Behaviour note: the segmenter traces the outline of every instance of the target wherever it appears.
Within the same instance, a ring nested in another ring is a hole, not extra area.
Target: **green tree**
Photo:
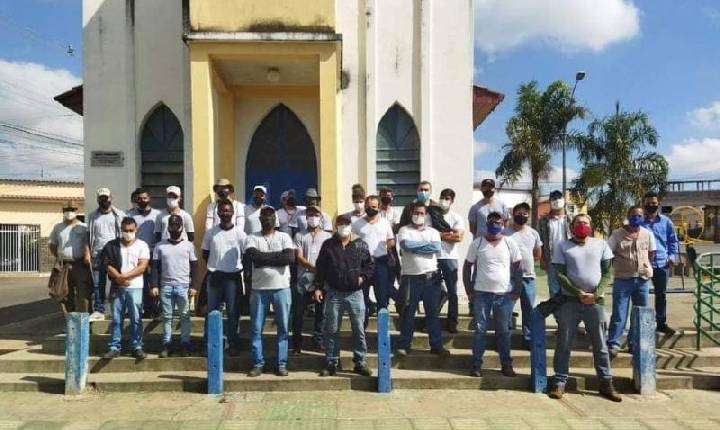
[[[608,233],[622,225],[629,207],[640,202],[645,192],[655,190],[661,193],[665,191],[669,166],[663,155],[650,150],[656,147],[659,139],[657,131],[646,114],[640,111],[634,112],[622,111],[618,101],[615,107],[615,113],[604,118],[595,120],[590,123],[586,133],[573,136],[573,143],[583,168],[574,183],[573,195],[582,203],[586,202],[590,208],[588,212],[592,216],[595,229]]]
[[[575,118],[584,118],[587,109],[577,105],[572,97],[571,87],[564,81],[558,80],[550,84],[545,90],[541,91],[536,80],[522,83],[517,91],[517,102],[514,116],[509,119],[506,128],[508,142],[503,145],[504,156],[495,172],[502,182],[516,183],[528,168],[531,182],[532,214],[531,219],[533,227],[537,225],[537,206],[540,190],[540,180],[547,179],[552,170],[551,162],[553,153],[561,149],[565,136],[567,124]]]

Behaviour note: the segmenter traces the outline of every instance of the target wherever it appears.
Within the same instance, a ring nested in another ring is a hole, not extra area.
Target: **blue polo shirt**
[[[654,261],[652,262],[653,268],[665,268],[668,263],[668,258],[672,256],[677,256],[679,251],[679,243],[672,221],[665,215],[658,214],[654,221],[646,217],[643,226],[654,233],[657,248]]]

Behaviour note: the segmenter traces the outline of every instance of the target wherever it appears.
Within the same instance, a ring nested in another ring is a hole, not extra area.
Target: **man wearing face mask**
[[[235,215],[234,226],[241,231],[244,231],[245,221],[245,205],[231,197],[234,192],[234,186],[228,179],[220,178],[216,182],[213,188],[215,195],[215,200],[208,205],[206,213],[205,231],[209,230],[220,223],[221,221],[217,213],[217,206],[220,201],[228,200],[232,202]]]
[[[90,254],[87,239],[87,226],[76,219],[78,206],[74,201],[67,201],[63,207],[63,222],[56,224],[49,237],[49,250],[56,260],[54,270],[61,274],[60,278],[51,276],[49,284],[50,293],[60,304],[63,314],[70,312],[88,312],[91,293]],[[54,286],[53,281],[57,282]]]
[[[245,233],[234,226],[233,222],[235,218],[233,204],[226,199],[217,204],[218,215],[221,221],[219,225],[213,227],[205,233],[202,245],[203,258],[207,262],[208,276],[207,298],[208,304],[208,314],[214,310],[220,310],[221,303],[225,303],[225,308],[227,313],[226,334],[229,344],[229,355],[238,357],[240,350],[238,328],[239,315],[238,306],[238,293],[242,291],[243,248],[246,237]],[[207,335],[207,319],[204,331]]]
[[[321,209],[321,198],[316,189],[314,188],[308,188],[306,191],[304,201],[307,208],[313,206],[320,209],[321,225],[322,230],[332,233],[333,229],[331,217]],[[308,228],[307,217],[304,209],[300,209],[297,216],[298,232],[305,233]]]
[[[374,276],[373,263],[366,243],[362,239],[351,240],[352,229],[349,218],[343,214],[336,218],[337,231],[332,237],[324,242],[317,259],[314,297],[317,302],[325,302],[324,334],[326,363],[326,367],[320,372],[320,376],[334,376],[339,366],[340,350],[338,339],[344,309],[348,310],[352,331],[354,372],[363,376],[371,376],[371,372],[367,365],[367,345],[365,335],[364,319],[366,314],[362,288]]]
[[[253,234],[261,232],[262,228],[260,218],[260,213],[263,208],[271,206],[266,206],[267,188],[261,185],[257,185],[253,187],[252,198],[252,203],[245,206],[245,233],[249,236]],[[276,218],[275,228],[279,228],[280,226],[278,219]]]
[[[150,193],[146,190],[142,188],[137,188],[131,195],[134,206],[127,211],[127,215],[135,219],[138,227],[137,237],[147,243],[152,253],[156,243],[155,230],[155,223],[160,212],[150,206],[151,198]],[[144,278],[145,284],[143,292],[144,316],[147,318],[153,318],[157,320],[161,317],[161,311],[158,298],[154,297],[150,294],[150,272]]]
[[[552,262],[552,258],[556,247],[562,242],[571,239],[572,235],[570,231],[570,222],[565,210],[565,201],[561,191],[555,190],[550,193],[549,198],[551,211],[539,220],[538,230],[542,244],[541,267],[546,271],[550,297],[553,297],[561,293],[561,288],[555,271]],[[557,322],[558,316],[556,312],[554,316]]]
[[[279,230],[293,237],[298,231],[298,223],[297,219],[300,211],[306,208],[302,206],[297,206],[296,192],[293,188],[289,190],[285,191],[281,194],[281,199],[282,207],[277,212],[279,224]]]
[[[388,265],[388,250],[395,246],[395,236],[389,222],[379,216],[379,196],[372,195],[365,199],[364,216],[352,222],[352,232],[367,244],[374,263],[374,272],[370,281],[363,286],[363,291],[366,310],[370,308],[369,288],[372,284],[378,309],[388,308],[389,299],[397,300],[397,292],[394,287],[392,274]],[[369,313],[368,311],[365,320],[365,327],[367,327]]]
[[[456,248],[456,244],[462,241],[465,233],[462,219],[460,215],[451,210],[456,195],[453,189],[448,188],[441,191],[439,205],[442,211],[444,220],[451,229],[440,232],[441,240],[441,252],[438,258],[438,267],[446,285],[447,291],[444,295],[438,310],[442,309],[443,303],[446,299],[448,303],[447,319],[446,328],[449,333],[457,333],[458,315],[458,298],[457,293],[458,271],[458,256]]]
[[[392,188],[384,187],[379,190],[380,202],[380,216],[388,221],[392,227],[394,232],[397,233],[397,226],[400,220],[400,213],[393,208],[392,205],[394,194]]]
[[[585,214],[576,215],[571,224],[573,239],[560,243],[555,249],[552,261],[555,267],[565,301],[560,307],[559,314],[557,339],[553,363],[554,373],[553,383],[548,393],[551,398],[560,399],[564,394],[568,375],[571,350],[579,322],[583,322],[592,345],[594,364],[599,382],[599,394],[612,401],[619,402],[623,400],[613,388],[609,354],[606,341],[605,320],[603,304],[603,295],[610,281],[613,252],[604,240],[592,237],[591,218]]]
[[[277,361],[276,376],[287,376],[289,319],[291,301],[290,278],[290,267],[295,261],[294,245],[290,236],[275,229],[277,221],[275,210],[271,207],[264,207],[260,212],[261,232],[250,235],[246,241],[245,251],[252,268],[252,287],[250,301],[251,327],[251,356],[253,364],[247,376],[254,377],[262,375],[265,362],[263,355],[262,336],[267,307],[272,304],[274,310],[275,322],[277,329]]]
[[[365,216],[365,196],[366,198],[364,187],[360,184],[356,184],[352,186],[352,194],[353,210],[345,214],[345,215],[351,219],[351,224],[361,218]]]
[[[405,285],[400,289],[406,296],[401,299],[405,306],[401,314],[401,333],[397,343],[397,356],[405,356],[409,353],[415,326],[415,316],[420,301],[424,303],[426,325],[429,335],[430,348],[431,353],[443,356],[449,355],[449,351],[443,347],[440,323],[438,319],[438,310],[441,293],[441,277],[438,271],[437,257],[441,251],[441,242],[440,233],[431,227],[426,226],[427,208],[424,203],[416,202],[412,214],[412,225],[401,227],[398,233],[397,240],[403,253],[402,262],[402,275],[401,282]]]
[[[138,360],[146,358],[146,354],[143,350],[142,302],[144,278],[150,258],[150,253],[148,245],[136,237],[137,231],[137,225],[134,219],[130,217],[124,217],[121,222],[121,237],[107,243],[102,252],[103,262],[111,282],[112,310],[112,319],[109,329],[111,336],[109,342],[109,350],[102,358],[107,359],[112,359],[120,356],[124,314],[128,314],[131,328],[130,345],[133,351],[133,356]]]
[[[181,201],[181,189],[177,186],[169,186],[166,190],[167,197],[166,202],[167,206],[165,211],[161,212],[158,216],[155,225],[155,236],[157,241],[168,239],[168,220],[171,215],[179,215],[183,220],[183,227],[182,238],[191,242],[194,241],[194,224],[192,216],[180,207]]]
[[[509,208],[496,196],[495,185],[495,179],[488,178],[481,181],[481,191],[484,197],[469,209],[468,219],[470,228],[473,233],[474,238],[482,237],[486,231],[486,222],[488,214],[493,212],[500,213],[506,226],[508,221],[511,218]]]
[[[679,242],[672,222],[667,216],[660,214],[660,199],[658,194],[654,192],[647,192],[643,198],[645,218],[643,226],[654,234],[657,249],[652,263],[653,271],[652,281],[654,288],[657,331],[670,336],[677,331],[667,324],[667,297],[666,293],[668,280],[671,275],[671,268],[676,264],[679,252]]]
[[[436,207],[437,203],[431,199],[432,189],[430,182],[423,180],[418,185],[417,192],[417,196],[415,200],[405,205],[404,207],[398,224],[399,228],[404,226],[413,224],[413,212],[417,203],[423,204],[427,207]],[[432,226],[432,219],[429,212],[426,210],[426,226]]]
[[[523,257],[515,240],[503,236],[504,222],[500,213],[493,212],[487,215],[487,227],[484,235],[475,239],[469,248],[463,269],[463,279],[466,286],[471,286],[470,295],[473,305],[475,328],[472,347],[473,356],[470,377],[481,377],[486,335],[491,312],[494,317],[496,346],[500,358],[502,375],[509,377],[515,377],[510,350],[512,309],[521,292],[517,285],[511,282],[512,273],[518,269]],[[475,270],[475,279],[471,279],[473,266]]]
[[[652,262],[656,251],[655,236],[648,230],[642,227],[644,220],[644,210],[637,205],[629,209],[627,213],[627,225],[615,230],[608,239],[608,244],[614,255],[613,269],[614,275],[612,310],[608,335],[608,346],[610,355],[614,358],[619,353],[621,337],[627,322],[629,308],[631,298],[633,306],[648,306],[650,281],[653,275]],[[628,344],[632,351],[634,339],[628,338]]]
[[[88,240],[92,262],[93,292],[93,312],[90,316],[90,321],[104,320],[107,274],[102,263],[101,252],[107,243],[120,237],[121,227],[121,221],[125,216],[124,212],[112,205],[112,197],[109,188],[102,187],[97,190],[98,209],[89,214],[88,221]]]
[[[522,257],[522,263],[514,274],[513,279],[515,290],[520,292],[520,300],[522,315],[522,330],[526,348],[529,349],[531,342],[530,332],[531,322],[531,313],[535,305],[536,289],[536,282],[535,263],[540,260],[542,253],[542,244],[539,233],[528,225],[532,208],[526,203],[520,203],[513,208],[513,224],[502,233],[507,237],[512,238],[518,244]]]

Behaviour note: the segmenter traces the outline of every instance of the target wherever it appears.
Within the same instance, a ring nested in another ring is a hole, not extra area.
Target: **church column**
[[[337,214],[340,197],[340,187],[342,176],[339,134],[337,93],[338,87],[338,45],[334,45],[321,53],[319,59],[320,140],[319,179],[319,192],[322,197],[322,208],[332,216]]]

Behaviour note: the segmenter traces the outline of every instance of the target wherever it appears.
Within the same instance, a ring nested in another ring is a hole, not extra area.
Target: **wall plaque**
[[[91,151],[91,167],[124,167],[124,153],[120,151]]]

